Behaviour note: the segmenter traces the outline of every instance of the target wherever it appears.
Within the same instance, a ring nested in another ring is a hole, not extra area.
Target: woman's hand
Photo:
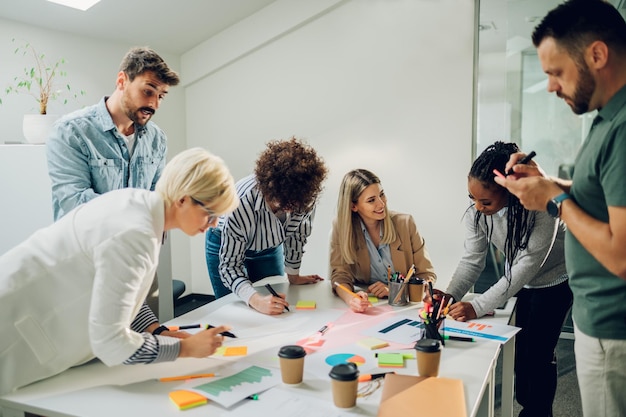
[[[188,337],[180,341],[180,350],[179,357],[189,357],[202,358],[212,355],[222,345],[224,337],[219,333],[230,330],[230,327],[226,326],[218,326],[216,327],[202,331]]]
[[[448,301],[451,296],[438,289],[433,289],[433,296],[437,302],[441,302],[442,300],[447,303],[447,299]],[[427,285],[425,285],[423,302],[426,303],[433,305],[433,301],[429,292],[427,288]]]
[[[288,279],[290,283],[291,284],[298,285],[309,284],[313,284],[323,280],[323,278],[318,275],[294,275],[288,274]]]
[[[357,297],[350,296],[347,305],[354,311],[360,313],[364,313],[367,308],[371,306],[368,298],[368,294],[364,291],[360,291],[356,293],[359,296]]]
[[[193,335],[189,333],[184,331],[164,331],[159,334],[163,336],[173,337],[181,339],[186,339]]]
[[[279,297],[276,297],[270,294],[266,295],[261,295],[260,293],[256,293],[251,297],[249,301],[249,305],[259,312],[270,315],[278,315],[283,313],[290,304],[285,300],[285,294],[281,293],[278,293]]]
[[[458,302],[453,304],[452,304],[449,310],[448,315],[454,319],[458,321],[463,321],[463,322],[477,318],[476,312],[470,302]]]
[[[368,292],[375,296],[379,298],[385,298],[389,296],[389,290],[388,286],[383,283],[379,281],[378,281],[368,286]]]

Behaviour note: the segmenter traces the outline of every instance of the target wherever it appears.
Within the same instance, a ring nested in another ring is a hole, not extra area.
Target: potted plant
[[[66,61],[62,58],[50,64],[44,54],[37,51],[28,41],[15,49],[14,53],[23,57],[32,58],[32,64],[23,68],[23,74],[14,78],[14,83],[4,89],[6,94],[26,94],[32,96],[38,104],[39,114],[24,114],[23,131],[27,141],[33,143],[44,143],[51,127],[59,115],[48,115],[48,105],[51,100],[63,99],[63,104],[67,103],[69,98],[75,98],[86,93],[82,90],[75,92],[67,83],[61,88],[57,83],[60,78],[68,76],[63,67]]]

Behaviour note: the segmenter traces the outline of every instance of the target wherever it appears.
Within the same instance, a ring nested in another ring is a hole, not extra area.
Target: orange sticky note
[[[235,347],[227,347],[225,351],[224,352],[224,356],[243,356],[247,355],[247,346],[239,346]]]
[[[207,398],[197,393],[191,391],[183,390],[177,390],[169,393],[170,399],[178,406],[180,410],[183,410],[205,404],[209,401]]]

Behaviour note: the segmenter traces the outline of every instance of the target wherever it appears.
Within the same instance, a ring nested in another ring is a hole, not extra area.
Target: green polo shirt
[[[591,130],[576,158],[571,193],[574,200],[588,215],[608,224],[608,206],[626,206],[626,87],[622,87],[598,113]],[[613,339],[626,339],[626,281],[611,273],[596,260],[568,230],[565,243],[566,264],[570,279],[569,283],[574,295],[573,316],[575,323],[582,332],[591,337]]]

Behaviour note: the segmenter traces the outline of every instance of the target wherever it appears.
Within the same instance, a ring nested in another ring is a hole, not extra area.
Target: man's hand
[[[533,176],[516,179],[509,176],[505,179],[495,176],[495,182],[504,187],[510,192],[519,198],[520,202],[527,210],[540,211],[546,211],[547,202],[564,191],[555,183],[547,178],[539,176]],[[518,165],[515,169],[520,169]]]

